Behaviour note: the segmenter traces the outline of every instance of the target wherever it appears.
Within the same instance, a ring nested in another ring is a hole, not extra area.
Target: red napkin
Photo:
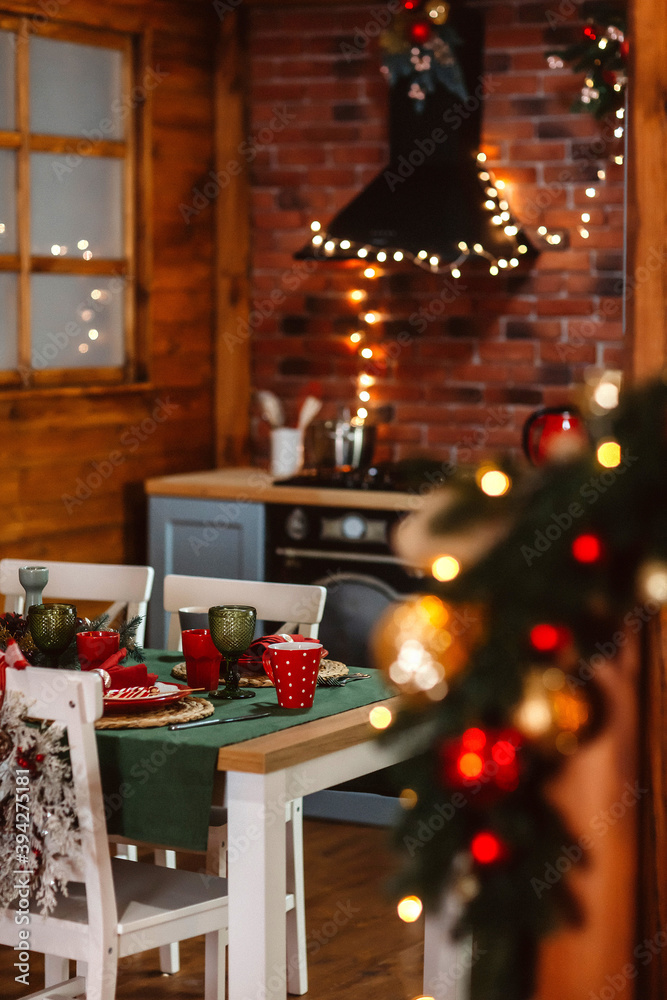
[[[239,658],[239,676],[255,676],[265,674],[263,663],[263,654],[268,646],[277,643],[290,641],[295,642],[304,642],[307,638],[300,634],[276,634],[257,638]],[[326,649],[322,655],[326,655]]]
[[[111,680],[110,689],[117,689],[131,687],[150,687],[156,682],[158,675],[153,673],[148,673],[146,663],[132,664],[122,666],[117,662],[127,654],[127,649],[121,649],[109,657],[98,669],[106,671]]]

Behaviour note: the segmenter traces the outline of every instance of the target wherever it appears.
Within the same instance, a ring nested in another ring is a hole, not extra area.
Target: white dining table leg
[[[286,926],[285,913],[286,877],[285,774],[281,771],[271,774],[251,774],[229,771],[227,785],[228,807],[229,973],[229,1000],[286,1000]]]

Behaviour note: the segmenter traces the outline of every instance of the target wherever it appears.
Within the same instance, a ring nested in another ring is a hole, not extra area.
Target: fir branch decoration
[[[624,107],[627,78],[628,43],[626,37],[626,12],[614,8],[584,5],[584,13],[591,12],[581,40],[562,50],[552,50],[546,54],[550,68],[560,69],[566,63],[571,64],[574,73],[585,73],[584,82],[579,95],[572,106],[572,111],[591,113],[597,120]]]
[[[667,601],[667,384],[661,379],[633,391],[589,421],[590,439],[576,456],[535,469],[512,468],[504,495],[485,495],[479,473],[463,473],[433,495],[433,506],[410,517],[434,552],[450,553],[458,540],[499,519],[503,526],[484,551],[461,548],[461,572],[445,583],[430,582],[410,605],[411,617],[393,610],[377,629],[375,656],[403,697],[403,707],[381,738],[390,741],[418,724],[426,734],[423,754],[401,765],[404,796],[409,803],[394,834],[405,860],[396,882],[397,895],[416,894],[434,908],[446,889],[458,897],[462,910],[458,934],[472,933],[485,955],[472,968],[472,1000],[528,1000],[533,994],[537,948],[542,937],[557,926],[579,920],[567,873],[551,886],[545,882],[545,867],[576,841],[545,794],[547,784],[571,756],[605,727],[605,705],[594,671],[602,649],[617,651],[609,638],[656,613]],[[397,550],[415,565],[414,530]],[[568,869],[587,861],[581,849],[568,859]]]
[[[0,713],[0,906],[8,906],[15,897],[18,877],[29,882],[30,897],[43,912],[49,912],[55,907],[58,893],[67,894],[67,883],[81,863],[81,843],[69,756],[63,744],[63,727],[46,723],[40,728],[26,724],[27,706],[16,694],[6,695]],[[19,798],[26,787],[17,780],[17,771],[29,776],[28,799]],[[17,871],[24,871],[27,875],[17,876]]]

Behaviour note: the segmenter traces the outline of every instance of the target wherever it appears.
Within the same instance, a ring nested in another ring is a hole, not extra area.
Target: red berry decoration
[[[558,626],[548,623],[541,623],[534,626],[530,632],[530,643],[535,650],[542,653],[554,653],[558,652],[572,644],[572,635],[569,629],[564,626]]]
[[[508,853],[507,848],[503,841],[494,833],[490,831],[480,831],[473,837],[470,848],[473,859],[480,865],[487,865],[492,864],[503,859]]]
[[[591,564],[600,560],[603,549],[601,541],[598,536],[591,534],[582,534],[577,537],[572,544],[572,554],[575,560],[583,564]]]
[[[428,22],[420,20],[411,25],[409,31],[409,37],[411,42],[415,45],[422,45],[431,38],[432,30],[431,26]]]
[[[486,730],[476,727],[470,727],[458,738],[445,741],[440,748],[441,778],[446,785],[471,792],[479,802],[487,802],[507,792],[515,790],[519,783],[520,765],[517,753],[522,741],[521,735],[515,729],[501,730]]]

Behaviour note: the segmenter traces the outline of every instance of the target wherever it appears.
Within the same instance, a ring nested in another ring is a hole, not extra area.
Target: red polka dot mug
[[[310,708],[313,703],[320,661],[324,652],[321,643],[310,640],[299,642],[283,642],[270,645],[264,652],[263,662],[267,675],[273,680],[276,690],[278,702],[281,707],[293,709],[301,709]]]

